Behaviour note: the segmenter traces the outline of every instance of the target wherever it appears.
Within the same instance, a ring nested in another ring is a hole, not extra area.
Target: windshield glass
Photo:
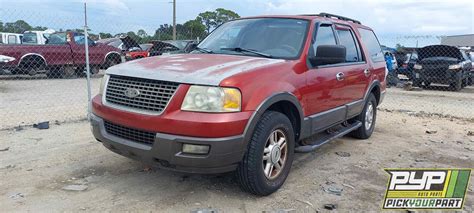
[[[270,55],[275,58],[294,58],[298,57],[303,47],[303,44],[307,34],[308,20],[278,18],[257,18],[253,19],[244,19],[227,22],[214,31],[204,40],[197,47],[209,50],[215,53],[226,54],[243,54],[257,56],[259,55],[241,51],[238,52],[228,49],[237,48],[247,49]]]
[[[57,34],[52,34],[47,41],[47,44],[53,44],[51,45],[58,44],[66,44],[66,33],[55,33]]]
[[[142,50],[148,51],[153,45],[154,44],[141,44],[139,45]]]
[[[37,38],[36,33],[25,33],[23,34],[22,43],[25,44],[37,44],[38,42],[37,43]]]

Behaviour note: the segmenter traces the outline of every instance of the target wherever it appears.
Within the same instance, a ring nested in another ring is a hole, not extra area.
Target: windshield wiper
[[[249,49],[239,47],[235,47],[233,48],[221,48],[221,50],[225,50],[239,52],[246,52],[251,53],[268,58],[273,58],[273,56],[269,54],[263,53],[255,50]]]
[[[198,51],[211,54],[214,53],[213,51],[207,48],[195,47],[195,50],[199,50]]]

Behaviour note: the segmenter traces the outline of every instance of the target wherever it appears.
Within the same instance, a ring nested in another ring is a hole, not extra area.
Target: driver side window
[[[336,45],[336,41],[335,36],[332,27],[332,25],[320,25],[317,29],[316,35],[315,38],[314,43],[312,46],[313,55],[316,55],[316,51],[318,46],[323,45]]]

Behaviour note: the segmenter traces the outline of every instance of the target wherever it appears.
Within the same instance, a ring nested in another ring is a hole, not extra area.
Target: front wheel
[[[358,116],[353,119],[352,118],[352,122],[357,121],[361,122],[362,126],[350,133],[351,136],[355,138],[361,139],[365,139],[369,138],[372,134],[375,128],[376,117],[377,113],[377,101],[373,93],[371,93],[368,98],[363,110]]]
[[[289,119],[283,113],[272,111],[268,111],[263,114],[261,119],[257,124],[254,132],[248,145],[248,148],[243,160],[237,169],[237,173],[238,179],[244,191],[257,195],[262,196],[268,195],[278,190],[284,183],[290,171],[294,155],[295,137],[292,125]]]

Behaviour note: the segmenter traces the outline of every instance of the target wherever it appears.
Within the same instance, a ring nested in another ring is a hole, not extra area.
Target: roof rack
[[[304,14],[301,16],[317,16],[329,18],[334,18],[345,21],[350,21],[357,24],[361,24],[361,22],[357,20],[353,19],[338,15],[327,13],[320,13],[318,14]]]

